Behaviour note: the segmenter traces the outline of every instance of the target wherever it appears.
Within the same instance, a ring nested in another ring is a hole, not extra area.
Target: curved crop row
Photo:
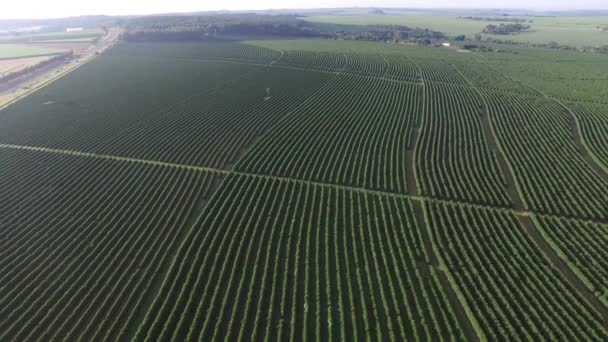
[[[491,123],[495,128],[496,134],[513,168],[513,175],[517,179],[522,193],[530,209],[540,213],[582,218],[604,219],[608,218],[608,183],[601,178],[584,159],[580,147],[576,146],[573,136],[574,122],[569,113],[556,103],[544,98],[493,92],[487,91],[486,96],[488,103]]]
[[[509,206],[510,202],[507,196],[505,182],[500,173],[496,159],[489,147],[488,140],[492,140],[491,136],[484,136],[481,120],[483,106],[476,93],[468,88],[428,83],[425,86],[425,104],[423,122],[417,147],[417,177],[420,182],[422,194],[436,198],[464,200],[473,203],[482,203],[500,206]]]
[[[531,58],[527,58],[521,55],[532,55],[532,49],[519,55],[509,54],[501,58],[486,58],[485,61],[506,74],[536,89],[541,89],[546,93],[556,97],[576,101],[580,100],[606,103],[608,96],[608,65],[604,54],[582,53],[574,53],[569,56],[562,51],[556,52],[540,49],[535,49],[538,56]]]
[[[237,82],[232,83],[214,92],[192,97],[149,119],[126,128],[119,134],[111,136],[98,147],[100,153],[198,166],[228,168],[241,157],[247,148],[286,115],[313,94],[329,80],[331,76],[299,70],[278,70],[270,67],[250,73]]]
[[[582,136],[588,146],[597,157],[606,169],[608,169],[608,105],[600,105],[591,103],[577,102],[569,102],[567,105],[572,109],[579,120],[582,132]]]
[[[608,225],[602,224],[560,219],[548,217],[540,217],[539,220],[541,229],[557,248],[569,263],[573,264],[583,275],[588,281],[592,291],[608,306],[608,251],[606,247],[608,244]]]
[[[465,59],[453,57],[449,59],[449,63],[457,67],[460,72],[476,86],[486,89],[493,89],[502,91],[534,95],[539,95],[536,91],[517,82],[505,76],[491,67],[480,61],[471,62],[469,58]]]
[[[117,76],[115,69],[118,57],[102,57],[88,68],[76,71],[4,111],[0,119],[0,139],[2,143],[81,151],[190,165],[222,168],[231,166],[252,143],[285,115],[318,90],[332,75],[305,71],[215,63],[170,62],[177,66],[163,66],[142,75],[141,67],[135,67],[136,71]],[[142,58],[137,63],[157,68],[158,60]],[[166,93],[162,89],[171,86],[177,88]],[[122,49],[124,54],[138,46]],[[84,79],[96,86],[82,84]],[[175,68],[181,72],[170,75]],[[191,75],[182,75],[187,69]],[[181,93],[184,88],[193,88]],[[111,76],[114,82],[107,80]]]
[[[268,64],[276,60],[281,56],[281,52],[271,49],[249,44],[233,42],[202,42],[162,42],[163,47],[159,48],[160,43],[142,43],[120,44],[106,52],[106,54],[120,56],[128,55],[135,58],[159,58],[175,60],[206,60],[210,59],[223,60],[248,61],[259,63]]]
[[[117,339],[129,329],[143,309],[146,296],[152,295],[156,279],[170,260],[171,253],[178,247],[180,237],[196,216],[204,199],[212,190],[217,176],[189,170],[26,151],[0,150],[0,162],[3,166],[0,189],[0,340],[86,340]]]
[[[384,73],[384,77],[389,79],[396,80],[419,83],[421,82],[421,76],[418,68],[416,64],[412,62],[410,58],[406,56],[396,55],[382,55],[381,58],[383,58],[387,64],[387,66]]]
[[[460,74],[455,71],[453,67],[444,61],[433,56],[431,55],[425,58],[418,56],[416,57],[412,57],[412,61],[418,65],[422,74],[421,77],[426,82],[435,82],[453,84],[462,85],[466,85],[467,81]]]
[[[254,173],[282,176],[396,192],[407,192],[405,157],[414,125],[418,119],[420,103],[420,86],[380,80],[365,80],[358,77],[341,75],[325,86],[315,97],[311,97],[277,125],[259,142],[254,146],[236,166],[236,170]]]
[[[207,207],[205,213],[178,253],[178,263],[174,264],[134,340],[212,340],[216,339],[287,340],[301,339],[340,340],[427,340],[464,339],[452,310],[438,281],[436,271],[425,266],[428,262],[411,207],[407,202],[394,198],[340,190],[326,187],[245,176],[229,176]]]
[[[323,71],[333,71],[344,70],[347,60],[347,56],[344,54],[325,52],[311,51],[305,51],[299,50],[297,51],[286,51],[282,57],[277,62],[278,65],[304,68]]]
[[[323,52],[317,51],[295,50],[293,51],[286,51],[279,60],[277,65],[288,66],[330,72],[338,72],[346,74],[359,75],[368,77],[387,78],[385,79],[415,82],[419,82],[419,77],[417,67],[405,56],[399,56],[391,55],[385,56],[380,54],[374,55],[354,53]]]
[[[602,325],[601,317],[565,281],[543,256],[526,234],[514,215],[493,210],[479,209],[462,206],[430,203],[426,206],[433,235],[441,254],[484,332],[489,340],[576,340],[597,341],[606,340],[608,334]]]

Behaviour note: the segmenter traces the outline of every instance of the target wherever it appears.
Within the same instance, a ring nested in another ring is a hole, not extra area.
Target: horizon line
[[[604,8],[584,8],[564,9],[508,7],[410,7],[388,6],[344,6],[342,7],[311,7],[277,8],[255,9],[234,9],[230,10],[226,9],[208,10],[192,10],[169,12],[136,13],[114,14],[95,13],[59,16],[41,17],[2,17],[0,14],[0,21],[7,21],[12,20],[16,21],[37,20],[49,20],[99,16],[114,17],[129,17],[165,15],[174,15],[214,13],[223,12],[241,13],[246,12],[294,11],[334,10],[363,9],[371,9],[404,10],[422,11],[427,10],[436,11],[447,10],[496,11],[525,11],[541,13],[546,12],[557,12],[568,13],[584,11],[604,11],[608,10],[608,6]]]

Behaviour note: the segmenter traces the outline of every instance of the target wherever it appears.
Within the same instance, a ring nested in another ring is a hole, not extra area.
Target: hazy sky
[[[341,7],[421,7],[428,8],[432,7],[511,8],[538,9],[585,9],[608,8],[608,0],[400,0],[303,0],[221,0],[217,1],[203,0],[4,0],[0,10],[0,18],[42,18],[94,14],[118,15],[123,14],[140,14],[178,12],[216,10],[241,10],[291,8],[318,8]]]

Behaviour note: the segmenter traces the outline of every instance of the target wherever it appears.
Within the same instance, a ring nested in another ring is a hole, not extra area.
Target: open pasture
[[[8,60],[12,59],[34,57],[43,56],[47,56],[59,54],[66,51],[58,48],[54,48],[36,47],[23,45],[7,44],[0,44],[0,60]]]
[[[528,24],[532,26],[530,32],[512,35],[500,35],[482,34],[482,38],[490,38],[535,43],[546,43],[553,41],[563,45],[579,47],[605,45],[608,41],[608,31],[601,30],[607,23],[607,17],[596,16],[592,17],[557,17],[513,16],[534,21]],[[350,15],[316,16],[305,17],[306,20],[325,23],[364,25],[403,25],[413,27],[425,28],[446,33],[450,36],[465,35],[471,38],[477,33],[481,33],[486,26],[492,24],[497,25],[495,21],[472,20],[461,18],[470,14],[439,13],[435,12],[413,12],[407,13],[380,15]],[[474,14],[474,16],[495,17],[492,15]]]

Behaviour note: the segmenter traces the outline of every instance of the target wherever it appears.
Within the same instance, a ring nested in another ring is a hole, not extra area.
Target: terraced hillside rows
[[[497,161],[489,147],[490,136],[484,136],[481,119],[483,105],[477,93],[473,90],[463,87],[430,83],[425,86],[425,105],[420,137],[416,150],[417,177],[421,186],[421,193],[433,198],[461,200],[472,203],[483,203],[498,206],[509,206],[510,202],[506,194],[505,182],[499,170]]]
[[[463,339],[463,334],[438,279],[437,270],[428,266],[431,251],[425,250],[423,233],[416,223],[411,204],[405,200],[294,182],[244,176],[230,176],[212,199],[198,223],[191,230],[163,284],[162,288],[138,332],[136,340],[229,340],[244,339],[295,340],[299,339],[350,340],[428,340]]]
[[[573,127],[575,123],[569,113],[557,103],[545,98],[490,92],[486,92],[491,121],[495,128],[498,137],[513,168],[513,174],[518,181],[521,192],[530,209],[540,213],[603,220],[608,217],[608,182],[590,166],[577,147],[573,135]]]
[[[471,308],[472,313],[478,321],[481,329],[489,340],[591,340],[598,341],[608,339],[608,332],[602,326],[602,317],[580,297],[548,262],[528,237],[514,215],[493,210],[479,209],[465,206],[430,203],[426,207],[433,238],[442,257]]]
[[[421,86],[382,80],[370,80],[354,76],[339,76],[278,123],[271,132],[252,148],[236,166],[238,171],[280,176],[396,192],[407,192],[405,156],[407,150],[412,148],[410,138],[419,116]]]
[[[174,168],[18,150],[0,149],[1,176],[0,185],[0,340],[12,341],[70,339],[97,340],[114,340],[125,336],[138,318],[146,300],[153,295],[158,279],[178,246],[180,237],[195,220],[205,199],[213,190],[220,176],[181,168]]]

